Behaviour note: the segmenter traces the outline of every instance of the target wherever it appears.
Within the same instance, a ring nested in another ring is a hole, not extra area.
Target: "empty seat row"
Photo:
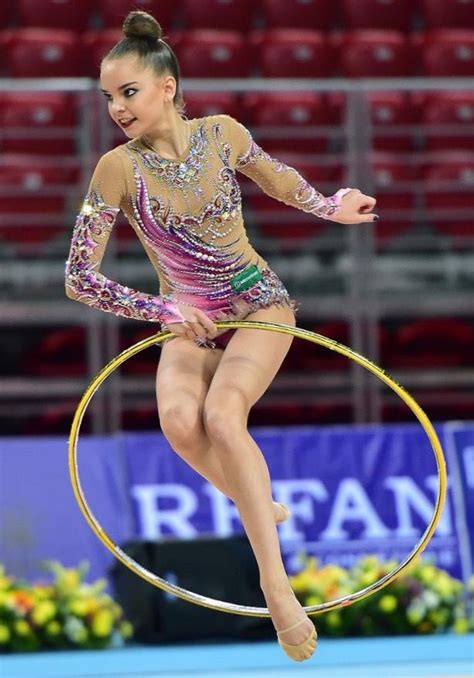
[[[185,92],[186,115],[190,118],[222,113],[227,113],[252,128],[256,138],[263,147],[270,152],[290,151],[315,152],[325,151],[333,137],[340,137],[344,133],[343,120],[346,100],[342,93],[298,92],[279,91],[263,93],[199,92]],[[429,150],[444,149],[474,150],[474,92],[460,90],[408,94],[398,91],[376,92],[369,94],[369,111],[372,124],[373,146],[379,150],[413,150],[424,138],[424,147]],[[79,100],[72,94],[57,92],[26,92],[0,93],[0,149],[4,152],[72,155],[76,149],[76,132],[79,121]],[[120,143],[125,140],[118,127],[115,142]],[[287,127],[291,127],[295,132],[289,134]]]
[[[410,233],[417,222],[430,223],[434,232],[450,236],[472,236],[472,205],[474,201],[474,154],[447,152],[404,159],[396,154],[373,153],[370,164],[371,190],[377,200],[377,211],[381,216],[374,233],[377,242],[387,241]],[[72,163],[58,162],[56,158],[44,159],[34,156],[5,154],[0,165],[0,241],[26,252],[34,246],[41,249],[54,238],[62,236],[71,228],[81,197],[77,181],[79,168]],[[285,245],[301,243],[319,236],[334,228],[331,223],[286,206],[258,190],[249,191],[243,185],[245,220],[263,237],[271,238]],[[324,164],[294,154],[290,156],[280,153],[277,157],[299,171],[315,187],[328,196],[347,181],[342,160]],[[130,227],[119,222],[115,230],[120,250],[127,249],[131,241],[136,242],[136,235]]]
[[[455,317],[434,317],[400,321],[393,327],[384,322],[378,327],[379,359],[384,366],[394,368],[415,367],[422,368],[453,367],[473,364],[474,320]],[[83,327],[53,328],[43,333],[41,337],[28,342],[20,359],[22,364],[16,367],[20,374],[48,377],[63,376],[86,377],[88,373],[87,362],[87,334]],[[350,362],[340,354],[301,340],[295,340],[285,361],[284,370],[289,371],[302,369],[309,370],[349,370]],[[335,319],[322,322],[300,324],[310,330],[328,337],[344,345],[351,345],[349,324],[342,320]],[[124,374],[152,375],[159,358],[159,353],[155,346],[135,356],[124,364],[122,370]],[[122,350],[152,335],[152,328],[128,328],[124,328],[121,340]]]
[[[153,13],[167,32],[176,24],[191,28],[204,28],[209,27],[230,30],[248,31],[258,22],[263,22],[268,27],[329,29],[339,25],[349,28],[384,28],[388,26],[398,30],[409,30],[416,21],[422,20],[426,27],[467,27],[474,21],[474,0],[256,0],[168,0],[137,0],[132,7]],[[102,27],[118,28],[132,5],[127,0],[44,0],[40,3],[36,0],[4,0],[0,6],[0,19],[3,26],[12,21],[22,26],[52,27],[84,30],[97,20]]]
[[[474,30],[442,30],[415,34],[410,37],[400,32],[389,30],[368,30],[341,32],[331,34],[305,29],[253,31],[248,37],[234,31],[201,30],[176,32],[170,35],[170,43],[177,53],[184,77],[217,78],[247,77],[251,76],[304,78],[344,76],[349,77],[369,77],[474,75]],[[4,75],[8,77],[50,77],[85,76],[98,77],[100,61],[122,35],[116,30],[90,31],[80,36],[69,30],[32,28],[3,31],[0,35],[0,50],[5,67]]]

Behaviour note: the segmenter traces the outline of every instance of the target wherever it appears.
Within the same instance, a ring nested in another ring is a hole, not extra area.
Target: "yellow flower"
[[[373,583],[377,580],[377,570],[373,569],[370,569],[365,572],[361,576],[359,580],[360,585],[364,588],[367,586],[371,585]]]
[[[111,606],[111,611],[115,618],[119,618],[120,617],[122,613],[122,609],[121,606],[114,602]]]
[[[469,632],[469,623],[467,619],[463,618],[460,618],[455,621],[453,628],[455,633],[460,634],[464,634]]]
[[[307,606],[311,606],[320,604],[322,601],[321,597],[316,595],[311,595],[306,598],[305,605]]]
[[[69,605],[69,610],[74,614],[78,616],[84,616],[88,614],[90,610],[90,605],[88,600],[79,598],[72,601]]]
[[[426,584],[430,584],[434,582],[438,576],[438,572],[436,568],[432,565],[425,565],[420,571],[420,575],[422,582]]]
[[[72,591],[78,587],[80,583],[80,573],[74,569],[66,569],[61,575],[60,582],[66,591]]]
[[[105,610],[101,610],[96,613],[92,622],[92,630],[94,634],[99,637],[107,637],[111,632],[113,624],[113,618],[109,611]]]
[[[6,589],[11,583],[14,580],[10,577],[4,576],[5,575],[0,575],[0,590],[2,589]]]
[[[47,635],[52,636],[56,636],[60,634],[61,632],[61,626],[59,622],[55,620],[53,620],[48,623],[45,628]]]
[[[30,635],[31,630],[29,625],[27,621],[23,619],[16,619],[13,625],[15,631],[17,635],[24,636]]]
[[[40,585],[42,586],[38,586],[34,589],[37,600],[42,600],[51,598],[53,594],[53,587],[49,586],[44,586]]]
[[[119,631],[123,638],[130,638],[133,634],[133,627],[131,623],[127,621],[122,621],[119,626]]]
[[[447,610],[443,609],[432,610],[429,614],[429,620],[437,627],[441,627],[445,625],[448,621],[449,614],[448,614]]]
[[[452,577],[446,572],[442,570],[438,570],[436,578],[432,585],[433,589],[442,596],[447,597],[453,596],[458,593],[463,589],[463,583],[460,581]]]
[[[387,594],[383,596],[379,601],[378,605],[381,610],[386,613],[391,613],[397,608],[398,604],[396,597],[392,595]]]
[[[56,614],[57,609],[54,603],[48,600],[44,600],[39,603],[33,610],[31,615],[34,622],[39,625],[43,625],[52,619]]]
[[[10,639],[11,634],[7,626],[2,624],[0,624],[0,644],[6,644]]]

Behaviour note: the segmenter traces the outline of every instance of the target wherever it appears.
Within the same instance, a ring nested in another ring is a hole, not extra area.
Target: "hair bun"
[[[160,25],[152,15],[142,11],[132,11],[127,16],[123,24],[123,32],[126,38],[137,38],[152,39],[159,40],[162,36],[162,30]]]

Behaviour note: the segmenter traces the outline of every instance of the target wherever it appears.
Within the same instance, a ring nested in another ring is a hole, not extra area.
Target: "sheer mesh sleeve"
[[[235,160],[235,169],[252,179],[266,194],[286,204],[322,218],[329,218],[335,215],[339,208],[342,195],[350,189],[343,189],[333,196],[326,197],[310,185],[296,170],[273,158],[260,147],[253,139],[250,133],[245,127],[230,116],[224,116],[230,128],[230,133]]]
[[[163,323],[182,322],[184,318],[175,305],[162,297],[143,293],[118,283],[104,276],[99,270],[107,244],[122,203],[126,196],[126,185],[124,167],[116,152],[112,151],[101,157],[94,173],[82,207],[77,217],[73,232],[69,255],[66,262],[65,281],[67,296],[101,310],[125,317]]]

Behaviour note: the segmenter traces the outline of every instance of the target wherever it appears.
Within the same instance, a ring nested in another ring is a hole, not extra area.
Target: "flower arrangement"
[[[345,608],[332,610],[317,617],[319,631],[324,635],[337,637],[414,634],[427,634],[446,631],[465,633],[474,630],[473,602],[474,598],[474,576],[470,580],[467,590],[462,582],[452,577],[445,571],[437,568],[429,561],[418,559],[410,568],[389,586]],[[303,569],[290,578],[296,596],[303,605],[315,605],[349,595],[372,584],[395,568],[398,564],[393,561],[383,563],[375,556],[364,556],[350,571],[333,564],[318,568],[316,559],[302,554]]]
[[[125,617],[122,609],[103,589],[108,585],[104,578],[90,584],[84,583],[84,577],[89,568],[88,561],[82,561],[77,568],[66,568],[56,561],[46,561],[42,566],[54,574],[53,583],[31,585],[24,581],[7,575],[4,568],[0,563],[0,652],[74,648],[99,649],[114,646],[120,646],[133,635],[132,625]]]

